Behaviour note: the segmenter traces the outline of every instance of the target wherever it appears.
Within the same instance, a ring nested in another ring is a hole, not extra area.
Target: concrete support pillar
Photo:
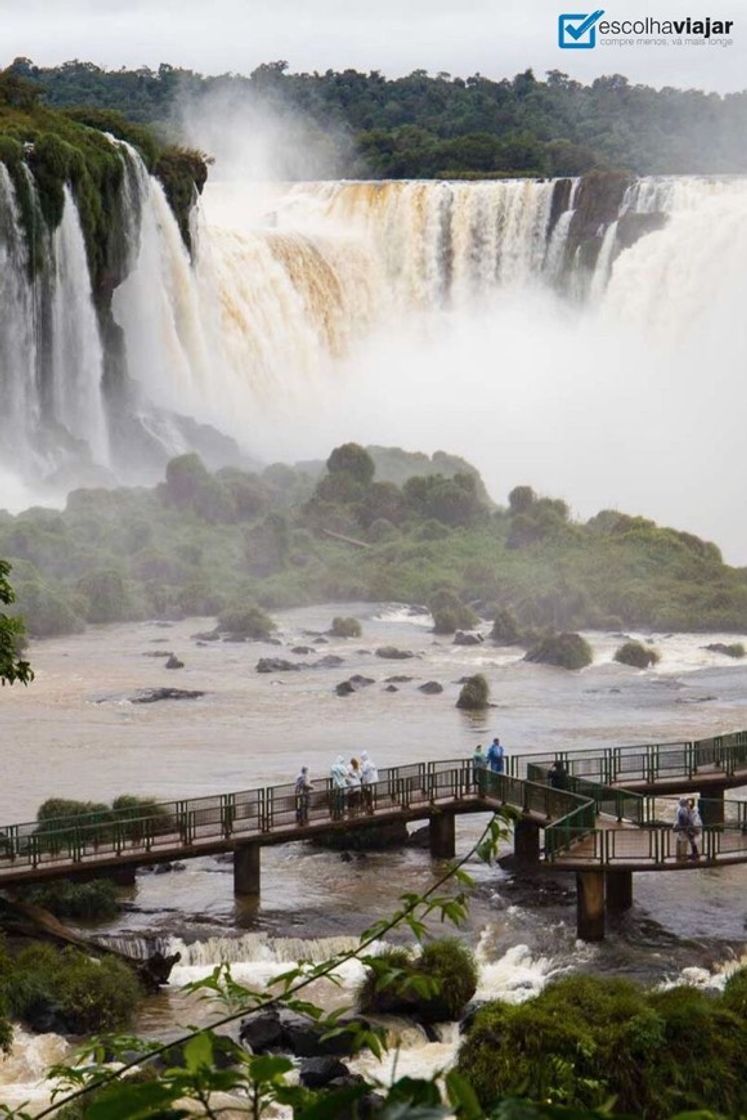
[[[606,874],[606,903],[610,913],[621,913],[631,908],[633,901],[633,893],[632,872],[625,870],[608,870]]]
[[[260,896],[260,844],[256,842],[249,842],[236,847],[234,854],[234,895],[239,895]]]
[[[716,827],[724,824],[724,807],[725,787],[719,787],[713,788],[709,787],[700,794],[699,809],[704,827]]]
[[[434,859],[452,859],[455,855],[455,813],[441,812],[430,817],[429,825],[430,854]]]
[[[576,875],[577,889],[577,935],[579,939],[587,941],[601,941],[605,934],[605,873],[601,870],[578,871]]]
[[[514,824],[514,854],[517,861],[535,864],[539,862],[540,850],[540,829],[539,824],[530,818],[520,818]]]

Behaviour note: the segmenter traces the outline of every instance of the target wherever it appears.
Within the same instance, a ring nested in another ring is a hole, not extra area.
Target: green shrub
[[[238,637],[246,637],[255,640],[263,640],[270,636],[275,627],[274,621],[259,607],[251,604],[230,607],[219,615],[218,624],[220,629]]]
[[[641,669],[645,669],[657,663],[660,659],[660,655],[653,648],[644,646],[641,642],[633,640],[626,642],[617,649],[614,656],[616,662]]]
[[[648,992],[628,981],[576,975],[549,985],[538,997],[514,1007],[498,1001],[484,1006],[477,1014],[459,1053],[458,1068],[472,1085],[486,1111],[504,1096],[522,1095],[575,1108],[596,1108],[613,1098],[615,1113],[661,1120],[680,1111],[708,1107],[722,1115],[743,1116],[747,1091],[742,1071],[746,1026],[720,999],[690,988]]]
[[[463,603],[455,593],[449,589],[440,589],[429,599],[428,606],[434,618],[434,632],[441,634],[452,634],[458,629],[473,629],[479,622],[478,616],[468,605]]]
[[[525,661],[547,664],[564,668],[570,670],[577,670],[583,668],[592,663],[593,657],[591,647],[581,635],[576,633],[562,632],[561,633],[545,635],[530,647],[525,656]]]
[[[487,707],[489,696],[489,686],[485,677],[481,674],[477,674],[468,678],[462,686],[456,705],[459,708],[467,710],[481,710]]]
[[[495,613],[493,625],[491,630],[490,637],[494,644],[504,646],[518,645],[521,636],[518,623],[513,613],[505,608],[498,608]]]
[[[28,901],[49,911],[57,917],[89,920],[113,918],[118,914],[117,891],[114,883],[106,879],[99,879],[88,882],[78,883],[66,880],[60,880],[27,889],[24,896]]]
[[[477,985],[477,970],[472,953],[456,938],[429,941],[415,958],[403,949],[393,949],[372,960],[358,994],[358,1001],[362,1012],[396,1013],[409,1015],[422,1022],[429,1023],[455,1020],[459,1018],[474,995]]]
[[[362,628],[360,622],[356,619],[352,617],[344,617],[338,616],[333,619],[330,631],[331,634],[339,638],[357,638],[361,636],[362,632]]]
[[[108,956],[100,961],[92,959],[76,949],[68,948],[60,952],[47,945],[35,944],[23,950],[12,960],[10,968],[0,976],[0,995],[4,998],[10,1013],[22,1021],[40,1001],[53,1001],[72,1034],[100,1033],[122,1029],[129,1024],[142,994],[142,990],[132,970],[120,960]]]
[[[723,1005],[729,1010],[737,1014],[747,1023],[747,967],[743,967],[732,973],[727,980],[723,994]]]
[[[80,578],[77,584],[77,590],[87,602],[86,617],[89,622],[100,623],[130,620],[142,616],[142,609],[133,596],[131,587],[119,571],[112,569],[100,569],[88,572]]]

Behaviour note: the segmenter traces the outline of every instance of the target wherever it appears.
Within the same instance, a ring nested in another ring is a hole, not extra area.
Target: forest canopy
[[[283,113],[298,114],[332,141],[327,174],[348,177],[437,177],[526,175],[575,176],[596,167],[623,169],[639,174],[747,171],[747,152],[742,141],[747,127],[747,91],[727,95],[632,84],[621,74],[602,76],[586,85],[555,69],[539,79],[530,68],[510,79],[493,80],[478,73],[466,78],[417,70],[404,77],[388,79],[379,71],[363,73],[356,70],[292,73],[284,60],[262,64],[248,76],[233,74],[207,76],[163,63],[156,69],[107,71],[91,62],[73,60],[52,68],[37,67],[30,59],[17,58],[9,70],[36,83],[46,104],[58,108],[81,106],[118,110],[134,122],[149,123],[173,132],[182,104],[197,105],[211,95],[225,95],[240,104],[243,97]]]

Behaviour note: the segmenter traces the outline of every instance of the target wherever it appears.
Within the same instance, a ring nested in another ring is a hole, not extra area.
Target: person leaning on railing
[[[336,761],[331,768],[330,773],[331,787],[331,816],[333,820],[339,820],[344,816],[347,788],[347,770],[343,756],[339,755]]]
[[[308,823],[309,814],[310,798],[313,787],[309,779],[309,774],[308,767],[303,766],[295,782],[296,816],[297,824],[304,825]]]
[[[478,744],[474,750],[472,759],[473,771],[473,779],[480,795],[485,795],[487,784],[487,770],[488,764],[487,757],[481,744]]]

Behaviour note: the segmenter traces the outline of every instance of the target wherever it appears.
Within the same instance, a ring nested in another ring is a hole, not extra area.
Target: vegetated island
[[[440,634],[471,629],[480,617],[494,620],[492,642],[536,646],[546,629],[571,632],[580,629],[744,632],[747,628],[747,571],[725,565],[717,546],[692,535],[614,510],[603,510],[584,523],[573,519],[564,500],[538,496],[528,485],[513,488],[505,507],[493,504],[477,471],[460,457],[438,452],[431,457],[398,449],[347,444],[335,449],[326,462],[276,463],[258,471],[227,467],[211,473],[195,452],[170,460],[164,481],[153,488],[80,489],[70,492],[64,511],[35,507],[15,516],[0,511],[0,556],[12,561],[17,613],[24,615],[31,638],[73,633],[92,623],[195,616],[232,616],[322,602],[391,601],[428,605]]]

